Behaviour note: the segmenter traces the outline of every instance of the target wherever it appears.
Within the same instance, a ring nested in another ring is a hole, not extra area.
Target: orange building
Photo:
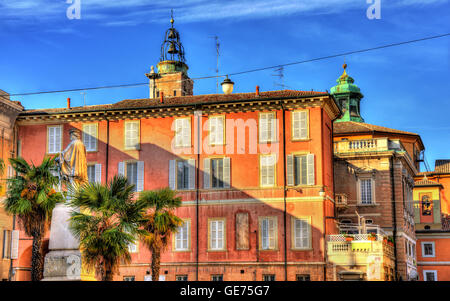
[[[450,217],[449,213],[450,203],[450,160],[436,160],[435,165],[435,170],[430,172],[422,172],[416,178],[414,191],[415,209],[417,245],[417,256],[419,279],[425,281],[450,281]]]
[[[70,107],[57,109],[27,110],[21,113],[18,119],[18,138],[21,145],[21,156],[28,161],[40,162],[44,156],[58,154],[69,142],[69,129],[76,128],[82,130],[87,152],[89,180],[104,183],[115,175],[124,174],[136,187],[136,192],[169,186],[178,191],[184,204],[175,213],[186,222],[179,229],[161,260],[161,277],[166,280],[322,280],[335,278],[326,258],[326,235],[336,233],[334,210],[333,176],[332,122],[341,114],[332,96],[324,92],[281,91],[261,92],[232,94],[232,82],[223,82],[226,94],[192,95],[193,82],[189,79],[178,32],[172,26],[167,32],[163,48],[165,54],[158,65],[158,73],[149,72],[151,98],[126,100],[114,104],[82,107]],[[132,253],[132,264],[122,266],[116,280],[145,280],[149,277],[150,252],[137,241],[130,249]],[[21,241],[19,258],[26,257],[32,242]],[[13,265],[18,272],[28,266],[29,261],[19,259]],[[25,275],[15,279],[27,279]]]
[[[9,94],[0,89],[0,158],[4,164],[4,168],[0,178],[0,204],[3,203],[7,186],[6,178],[12,175],[12,170],[8,159],[16,156],[18,147],[15,142],[18,129],[14,126],[16,117],[23,108],[19,102],[10,101]],[[15,218],[5,212],[4,208],[0,205],[0,282],[1,281],[9,280],[12,276],[11,269],[12,260],[18,257],[18,232],[14,225]]]

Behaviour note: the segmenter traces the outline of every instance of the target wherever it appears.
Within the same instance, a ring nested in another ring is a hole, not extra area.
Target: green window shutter
[[[307,184],[310,185],[315,185],[315,169],[314,158],[314,154],[308,154],[307,157]]]
[[[205,189],[209,189],[210,187],[210,165],[211,161],[209,158],[205,158],[204,160],[203,173],[203,186]]]
[[[441,211],[440,200],[434,200],[433,203],[433,211],[434,223],[441,223]]]
[[[194,159],[189,159],[188,162],[189,177],[188,180],[188,188],[191,189],[195,189],[195,168],[196,160]]]
[[[292,155],[287,155],[287,186],[294,186],[294,156]]]

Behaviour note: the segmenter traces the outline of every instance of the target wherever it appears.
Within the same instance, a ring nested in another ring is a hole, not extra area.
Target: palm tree
[[[176,232],[177,228],[182,225],[183,221],[173,213],[173,210],[181,206],[181,198],[176,196],[176,192],[167,187],[162,189],[153,191],[144,191],[140,193],[139,202],[143,202],[143,206],[150,209],[144,217],[143,228],[147,231],[146,235],[142,237],[144,244],[148,247],[152,254],[151,260],[152,280],[155,281],[159,281],[160,262],[161,252],[165,250],[169,242],[170,237],[172,233]]]
[[[133,193],[134,185],[129,185],[127,179],[122,176],[116,176],[106,185],[95,183],[87,183],[76,189],[71,189],[72,198],[70,206],[77,208],[72,214],[69,225],[72,232],[80,241],[80,246],[86,265],[88,269],[94,268],[102,281],[111,281],[121,261],[129,263],[131,258],[128,246],[135,241],[135,236],[145,235],[144,231],[139,229],[139,225],[142,223],[143,207],[140,207],[140,203],[133,200]]]
[[[15,171],[15,176],[7,180],[8,186],[7,196],[5,202],[5,210],[11,214],[17,215],[19,222],[27,235],[32,237],[31,281],[38,281],[42,279],[43,275],[43,254],[41,253],[42,241],[44,237],[50,221],[52,212],[56,204],[63,201],[63,196],[60,192],[56,192],[54,188],[59,184],[59,178],[53,175],[56,165],[55,158],[45,157],[40,166],[30,165],[22,158],[13,158],[9,159],[11,165]]]

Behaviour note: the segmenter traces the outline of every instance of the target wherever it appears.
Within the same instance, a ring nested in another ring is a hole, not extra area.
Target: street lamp
[[[231,94],[233,91],[234,86],[234,82],[231,81],[227,76],[225,80],[221,83],[222,89],[225,95],[226,94]]]

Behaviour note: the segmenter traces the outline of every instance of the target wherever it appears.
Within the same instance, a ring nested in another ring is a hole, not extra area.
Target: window
[[[10,258],[11,252],[11,231],[9,230],[3,230],[3,247],[2,258],[6,259]]]
[[[123,281],[135,281],[135,276],[124,276],[123,279]]]
[[[209,123],[209,137],[210,145],[221,145],[225,144],[224,139],[225,127],[224,122],[225,124],[225,116],[213,116],[215,117],[210,117],[208,121]]]
[[[89,183],[101,183],[101,164],[89,164],[87,167],[88,179]]]
[[[276,217],[264,217],[260,218],[259,226],[260,238],[260,249],[265,250],[275,250],[277,247],[277,221]]]
[[[204,188],[230,188],[230,158],[225,157],[225,158],[211,158],[204,159]]]
[[[169,187],[174,190],[195,189],[195,159],[190,159],[188,160],[169,160]]]
[[[125,149],[128,150],[138,150],[140,146],[139,143],[140,137],[139,130],[140,132],[139,125],[139,121],[133,121],[131,122],[125,122],[125,130],[124,128],[125,136]]]
[[[276,164],[276,157],[275,153],[270,155],[261,155],[260,158],[260,183],[261,187],[271,187],[275,186]]]
[[[276,122],[277,122],[276,116],[274,111],[269,113],[260,113],[259,118],[259,143],[275,142],[277,139],[277,126]]]
[[[423,195],[422,198],[422,215],[427,216],[431,215],[432,205],[430,200],[430,196],[426,195]]]
[[[249,248],[249,214],[246,212],[238,212],[240,213],[236,213],[236,232],[235,230],[236,238],[236,249],[239,250],[248,250]]]
[[[264,274],[263,277],[263,281],[275,281],[275,274]]]
[[[173,91],[173,95],[176,96],[176,92],[178,91],[174,90]]]
[[[175,146],[178,147],[190,147],[191,145],[191,119],[189,118],[177,118],[179,119],[175,119]]]
[[[221,274],[217,274],[219,275],[212,275],[211,278],[212,281],[223,281],[223,275]]]
[[[59,126],[48,126],[47,129],[47,143],[48,141],[47,150],[48,154],[55,154],[60,152],[61,151],[62,139],[62,127],[58,125]]]
[[[190,249],[190,220],[184,220],[183,225],[179,227],[175,235],[175,251],[186,251]]]
[[[176,281],[188,281],[188,275],[176,275]]]
[[[302,155],[287,155],[287,182],[288,186],[309,185],[315,185],[315,171],[314,154],[306,154]]]
[[[373,197],[373,186],[372,179],[359,179],[359,185],[360,203],[363,204],[371,204],[374,202]]]
[[[437,271],[435,270],[424,270],[423,273],[424,277],[424,281],[438,281],[437,276]]]
[[[143,191],[144,185],[144,162],[142,161],[126,161],[124,162],[119,162],[118,170],[118,174],[124,176],[128,179],[129,184],[131,184],[135,185],[134,190],[132,191],[137,192]]]
[[[126,176],[128,180],[129,184],[134,184],[135,186],[134,192],[135,190],[136,192],[137,176],[137,162],[130,162],[126,164]]]
[[[435,243],[433,242],[421,242],[422,248],[422,257],[435,257]]]
[[[209,221],[209,250],[225,250],[225,219],[212,219],[210,220]]]
[[[294,111],[291,113],[292,119],[292,140],[298,140],[307,139],[308,137],[308,112],[306,111]]]
[[[134,243],[130,243],[128,246],[128,251],[131,253],[138,253],[138,241],[134,241]]]
[[[297,274],[296,276],[296,280],[299,281],[310,281],[310,275],[308,274]]]
[[[293,218],[292,220],[293,244],[293,248],[296,249],[306,249],[310,248],[310,241],[311,237],[310,232],[310,222],[309,218]]]
[[[86,148],[86,152],[93,151],[97,151],[97,147],[98,129],[98,124],[96,123],[91,123],[89,124],[83,124],[83,142]]]

